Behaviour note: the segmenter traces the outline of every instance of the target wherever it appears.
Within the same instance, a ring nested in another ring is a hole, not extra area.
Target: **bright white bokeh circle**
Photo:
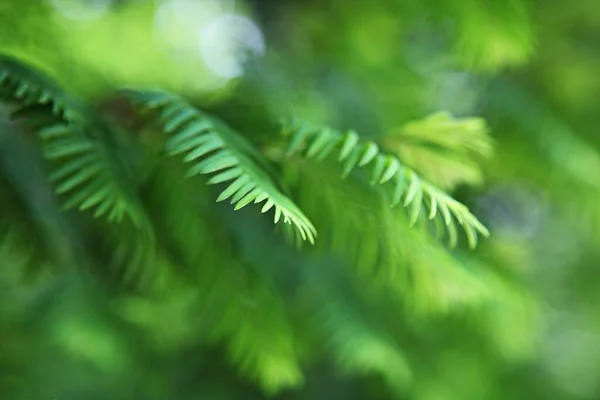
[[[234,1],[214,0],[161,0],[156,12],[154,24],[156,37],[159,42],[167,46],[172,57],[182,60],[190,61],[194,58],[221,80],[228,80],[243,75],[244,65],[248,56],[259,56],[265,54],[265,43],[263,35],[260,29],[252,19],[236,11]]]
[[[265,51],[265,42],[261,31],[254,21],[247,17],[242,15],[229,14],[216,17],[208,21],[198,32],[198,43],[201,56],[204,62],[212,72],[224,78],[230,79],[243,75],[243,65],[248,54],[257,55],[263,55]]]

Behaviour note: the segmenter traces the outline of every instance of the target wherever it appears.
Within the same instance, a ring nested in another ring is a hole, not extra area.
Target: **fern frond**
[[[60,165],[50,174],[50,179],[56,186],[56,194],[65,196],[64,208],[69,209],[76,208],[80,210],[92,210],[94,217],[98,218],[106,216],[108,220],[120,222],[127,216],[136,226],[141,227],[147,222],[142,208],[134,192],[126,187],[122,178],[122,174],[114,170],[115,163],[105,149],[99,142],[88,137],[72,124],[59,124],[43,128],[39,133],[44,141],[43,150],[45,158]]]
[[[202,296],[202,307],[205,313],[205,332],[210,332],[207,338],[212,344],[221,343],[225,345],[228,358],[241,374],[259,383],[265,392],[272,395],[286,389],[300,386],[305,380],[301,369],[295,334],[290,322],[286,301],[263,282],[247,276],[245,266],[230,258],[230,269],[226,272],[214,270],[220,275],[215,278]]]
[[[304,381],[303,375],[295,348],[294,337],[290,327],[286,322],[284,314],[275,315],[275,312],[283,313],[285,311],[273,309],[272,300],[268,298],[260,300],[270,302],[262,304],[259,308],[255,306],[250,309],[243,307],[236,311],[241,314],[227,316],[221,323],[229,326],[225,334],[228,338],[228,353],[233,362],[245,374],[257,380],[265,391],[269,394],[274,394],[286,389],[300,386]],[[270,316],[262,315],[267,304],[269,304]]]
[[[304,240],[314,243],[316,231],[312,223],[288,196],[283,194],[258,162],[260,158],[250,143],[222,123],[208,116],[195,108],[179,97],[161,92],[130,92],[129,94],[134,103],[142,107],[152,109],[165,134],[170,136],[165,145],[166,152],[171,155],[184,155],[183,161],[190,165],[187,173],[189,177],[201,174],[212,175],[207,184],[230,183],[218,196],[217,201],[230,200],[237,210],[252,203],[264,203],[261,212],[264,213],[274,208],[274,223],[281,221],[294,226]]]
[[[140,229],[132,224],[115,224],[106,222],[91,229],[90,238],[86,244],[87,250],[95,263],[91,272],[114,287],[125,290],[149,292],[158,282],[164,272],[159,269],[165,267],[165,263],[161,263],[161,252],[154,235],[141,234]]]
[[[418,120],[409,122],[388,134],[380,141],[384,150],[398,156],[407,165],[413,168],[428,181],[445,190],[450,190],[460,184],[467,184],[472,185],[481,183],[483,174],[478,162],[479,159],[491,157],[493,150],[493,144],[484,120],[480,118],[456,118],[446,112],[439,112]]]
[[[391,389],[398,393],[407,387],[413,377],[410,366],[405,356],[388,332],[379,329],[367,321],[363,320],[359,314],[338,299],[329,298],[321,304],[321,308],[315,315],[315,324],[321,327],[329,339],[329,343],[334,353],[338,367],[345,373],[360,375],[371,373],[380,374]]]
[[[459,61],[467,68],[483,72],[492,72],[508,67],[515,67],[523,64],[534,54],[535,42],[531,13],[527,2],[522,0],[509,0],[501,3],[467,3],[459,1],[449,2],[448,14],[460,21],[460,26],[457,28],[454,47]]]
[[[343,134],[332,129],[313,126],[305,122],[297,121],[283,129],[293,134],[287,153],[290,156],[302,152],[307,159],[323,160],[337,150],[337,159],[343,166],[342,178],[346,177],[356,169],[370,170],[370,183],[388,189],[386,193],[391,196],[390,202],[391,206],[401,205],[408,210],[411,225],[415,223],[421,215],[425,214],[424,207],[428,207],[427,219],[432,220],[436,218],[446,227],[452,248],[456,243],[456,224],[462,226],[471,248],[476,246],[479,234],[487,237],[490,231],[463,205],[432,184],[421,178],[415,171],[403,164],[398,157],[382,152],[374,141],[361,142],[357,133],[352,131]]]
[[[22,118],[30,124],[34,124],[42,144],[43,156],[54,166],[50,179],[56,186],[56,194],[64,196],[64,209],[91,210],[96,218],[105,217],[110,221],[120,222],[127,217],[138,227],[148,228],[148,220],[132,185],[125,180],[126,175],[105,144],[102,139],[104,127],[87,114],[84,108],[55,86],[49,79],[37,72],[23,66],[11,58],[1,57],[0,62],[0,98],[16,104],[16,110],[13,114],[13,118]],[[51,114],[46,107],[52,110]]]
[[[369,190],[369,183],[361,180],[359,175],[350,176],[346,181],[339,180],[338,169],[312,163],[299,162],[290,168],[300,170],[298,181],[294,183],[299,193],[298,201],[309,217],[318,223],[317,228],[321,234],[318,249],[327,254],[334,252],[344,264],[354,268],[344,273],[357,281],[362,289],[366,286],[389,293],[391,301],[398,301],[408,311],[421,315],[454,313],[458,310],[472,309],[494,299],[496,295],[482,278],[478,268],[466,268],[459,252],[451,252],[427,232],[422,225],[409,227],[409,216],[390,208],[386,199],[377,192]],[[319,196],[311,195],[319,190]]]

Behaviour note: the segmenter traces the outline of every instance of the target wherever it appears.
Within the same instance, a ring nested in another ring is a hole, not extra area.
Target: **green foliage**
[[[589,350],[598,347],[598,184],[600,171],[596,130],[598,79],[598,6],[589,1],[535,3],[525,0],[482,2],[467,0],[350,2],[343,0],[235,1],[65,1],[26,0],[0,4],[0,55],[0,76],[0,397],[15,399],[265,399],[412,399],[416,400],[597,399],[600,364]],[[315,245],[294,247],[285,237]],[[281,115],[293,119],[281,128]]]
[[[385,331],[364,320],[351,309],[331,297],[317,316],[323,325],[335,354],[336,362],[344,373],[356,375],[379,374],[383,377],[387,385],[397,394],[403,394],[412,379],[412,373],[408,362],[405,356],[393,338]]]
[[[138,227],[147,227],[147,220],[139,200],[127,180],[127,176],[105,142],[110,132],[102,132],[103,126],[95,123],[88,113],[44,77],[18,64],[13,60],[4,57],[0,61],[0,96],[4,99],[13,101],[17,103],[13,118],[24,119],[29,123],[33,124],[39,135],[44,156],[54,167],[49,179],[56,185],[56,194],[65,196],[64,205],[66,209],[92,210],[95,217],[106,217],[110,221],[120,222],[126,216]]]
[[[492,142],[485,123],[481,118],[455,118],[448,113],[436,113],[421,120],[408,122],[399,129],[387,135],[382,143],[384,148],[398,155],[399,158],[419,172],[429,181],[445,190],[450,190],[461,184],[477,185],[482,183],[483,179],[481,168],[477,162],[482,158],[489,158],[492,154]]]
[[[274,208],[274,223],[283,222],[294,226],[304,240],[314,243],[316,232],[312,224],[289,198],[281,192],[258,161],[261,157],[244,138],[220,122],[203,114],[176,96],[157,92],[147,93],[133,93],[131,97],[138,105],[150,108],[155,112],[165,134],[172,135],[165,143],[165,151],[171,155],[185,154],[183,161],[192,164],[186,175],[191,177],[200,174],[213,174],[207,184],[218,184],[232,182],[218,195],[217,202],[230,199],[236,211],[252,203],[264,203],[260,212],[265,213]]]
[[[324,227],[332,249],[343,251],[347,240],[334,238],[341,234],[360,238],[365,227],[351,226],[356,215],[335,214],[346,200],[323,190],[306,188],[303,182],[285,180],[248,139],[176,96],[161,92],[125,91],[121,93],[135,105],[149,132],[160,131],[160,137],[148,137],[129,147],[116,135],[120,130],[110,119],[89,110],[53,85],[47,78],[9,58],[2,61],[2,97],[12,106],[11,117],[33,128],[50,172],[49,179],[57,196],[64,197],[64,209],[91,210],[94,222],[106,218],[107,224],[93,222],[86,233],[97,243],[83,251],[114,269],[103,272],[112,280],[160,295],[168,288],[188,294],[166,307],[178,315],[193,304],[199,304],[204,323],[187,328],[173,321],[175,335],[190,340],[201,326],[207,345],[224,344],[228,358],[241,374],[257,382],[269,395],[304,383],[301,361],[307,354],[302,332],[289,320],[298,308],[297,299],[282,294],[270,277],[250,273],[242,255],[234,256],[226,229],[221,232],[211,227],[221,222],[209,211],[215,205],[201,200],[213,196],[198,177],[209,174],[208,185],[226,184],[215,201],[231,200],[235,211],[262,202],[262,214],[274,208],[274,222],[292,227],[302,239],[314,243],[317,231],[303,211],[281,189],[286,183],[317,201],[331,202],[331,218]],[[290,140],[289,157],[305,146],[307,158],[324,160],[339,146],[338,161],[344,163],[343,177],[361,181],[367,168],[372,168],[370,187],[357,183],[358,202],[377,211],[376,224],[394,220],[418,240],[424,232],[408,226],[416,224],[425,205],[429,207],[429,218],[444,222],[454,246],[456,241],[455,220],[464,227],[471,246],[475,246],[478,233],[489,234],[467,208],[421,178],[394,155],[381,153],[374,142],[361,143],[354,131],[344,136],[329,129],[314,129],[305,124]],[[316,335],[332,336],[331,344],[339,370],[350,374],[379,373],[391,389],[402,393],[410,379],[410,367],[386,329],[373,328],[342,301],[322,299],[331,304],[319,310],[308,331],[321,324],[327,328]],[[358,271],[377,267],[380,247],[388,277],[394,276],[404,261],[421,286],[428,278],[414,269],[419,262],[395,255],[395,245],[390,239],[397,234],[392,230],[382,232],[375,245],[365,239],[358,248]],[[148,329],[159,329],[161,322],[143,316],[145,307],[157,307],[134,302],[124,308],[124,317]],[[400,290],[407,305],[427,295],[404,284],[399,276],[386,283],[386,290]],[[390,207],[402,202],[409,210],[410,220],[395,217]],[[83,343],[68,341],[69,350],[80,345],[80,354],[96,354]],[[290,159],[278,160],[286,175],[289,168],[303,169]],[[140,154],[141,164],[120,155],[132,149]],[[191,285],[179,276],[178,270],[195,283]],[[218,272],[217,265],[227,265],[230,271]],[[170,342],[164,332],[154,339]],[[427,289],[435,299],[437,289]],[[376,288],[384,274],[373,281]],[[331,184],[344,182],[335,176]],[[135,170],[145,169],[141,178]],[[415,309],[428,309],[415,303]],[[317,206],[321,212],[329,207]]]
[[[227,304],[213,333],[215,338],[226,338],[228,356],[243,374],[257,381],[267,394],[272,395],[280,392],[284,389],[300,387],[304,381],[299,359],[295,336],[285,307],[279,299],[263,287],[256,291],[250,292],[234,300],[220,303]],[[264,313],[264,309],[270,309],[269,313]],[[220,295],[227,293],[224,289]]]
[[[316,164],[301,160],[297,181],[299,203],[311,218],[318,223],[317,227],[321,233],[318,249],[327,254],[332,252],[354,268],[355,278],[363,283],[367,283],[383,293],[389,293],[393,301],[417,314],[444,314],[484,304],[499,294],[497,289],[489,290],[490,277],[483,274],[479,267],[465,268],[465,261],[453,254],[427,232],[424,222],[411,227],[406,215],[390,207],[387,198],[378,191],[373,191],[369,181],[365,181],[356,176],[340,181],[336,164]],[[319,198],[310,194],[316,191],[320,192]],[[373,232],[369,236],[364,232]]]
[[[339,150],[337,160],[343,164],[342,177],[346,177],[357,167],[370,171],[370,184],[388,188],[389,203],[392,207],[401,203],[404,207],[409,209],[410,223],[415,225],[425,205],[429,208],[427,217],[430,221],[437,217],[443,221],[449,236],[450,243],[453,248],[456,244],[456,228],[455,221],[464,228],[470,247],[476,247],[478,233],[488,237],[489,232],[469,211],[467,207],[453,199],[435,186],[422,179],[414,170],[403,165],[396,156],[381,152],[378,145],[374,142],[360,142],[358,134],[352,130],[344,135],[331,129],[317,127],[298,121],[286,129],[292,132],[293,137],[288,150],[288,155],[293,155],[301,149],[305,150],[305,157],[323,160],[335,150]]]
[[[456,15],[461,22],[457,30],[455,47],[461,63],[476,70],[491,72],[501,68],[518,66],[523,64],[530,58],[534,48],[533,28],[529,10],[531,6],[522,0],[508,0],[502,4],[493,2],[461,1],[448,1],[450,13]]]

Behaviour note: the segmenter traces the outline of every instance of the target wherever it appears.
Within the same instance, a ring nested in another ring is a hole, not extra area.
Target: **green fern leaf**
[[[361,375],[367,373],[377,373],[381,375],[390,389],[400,392],[407,387],[413,377],[411,369],[406,357],[391,337],[385,331],[380,329],[361,318],[360,313],[332,296],[325,299],[321,308],[315,312],[316,324],[322,327],[330,341],[330,345],[334,351],[337,366],[346,373]]]
[[[413,168],[428,181],[445,190],[449,190],[461,184],[467,184],[472,185],[481,183],[483,174],[477,160],[490,157],[493,151],[492,140],[488,133],[488,129],[484,120],[480,118],[455,118],[449,113],[441,112],[430,115],[423,119],[406,123],[400,128],[391,132],[381,140],[382,148],[387,152],[397,155],[406,164]]]
[[[333,250],[345,264],[353,267],[359,285],[372,285],[379,290],[388,289],[391,297],[418,314],[443,314],[467,307],[475,307],[494,299],[495,295],[480,278],[478,271],[469,271],[462,262],[462,258],[470,253],[450,252],[421,226],[410,227],[410,217],[391,208],[386,198],[376,191],[368,190],[370,186],[359,174],[349,177],[350,182],[341,181],[332,159],[330,164],[321,165],[298,161],[298,168],[302,168],[297,184],[300,204],[313,219],[319,223],[317,227],[321,233],[320,248],[328,254]],[[446,226],[441,215],[432,221],[437,226],[443,227],[452,242],[457,239],[456,222],[452,217],[450,226]],[[428,201],[429,197],[426,193],[423,201],[431,212],[432,205]],[[314,196],[315,191],[320,191],[320,196]],[[420,213],[426,214],[423,208]],[[429,189],[425,185],[424,192]]]
[[[342,134],[327,128],[310,127],[306,122],[300,123],[296,122],[284,128],[293,134],[288,152],[289,156],[300,153],[302,149],[308,149],[302,153],[309,159],[315,159],[318,152],[313,149],[332,148],[339,147],[338,161],[343,162],[342,177],[346,177],[358,167],[363,168],[372,167],[371,178],[371,183],[380,185],[393,186],[393,192],[391,202],[392,206],[402,202],[404,207],[409,208],[410,224],[415,224],[422,213],[422,209],[426,203],[430,204],[428,219],[432,219],[438,216],[442,218],[447,229],[450,245],[454,246],[456,242],[456,231],[453,220],[457,222],[464,228],[470,248],[476,247],[478,235],[489,236],[489,231],[470,212],[467,207],[453,199],[437,187],[421,178],[415,171],[407,167],[395,155],[382,153],[377,144],[373,142],[361,143],[355,131]]]
[[[185,154],[183,161],[190,164],[187,175],[194,176],[200,174],[212,176],[207,183],[212,184],[229,182],[228,187],[218,196],[217,201],[224,201],[230,199],[236,210],[252,203],[265,203],[262,209],[263,214],[274,207],[274,223],[282,219],[286,223],[294,226],[304,240],[314,243],[316,231],[313,225],[292,200],[282,193],[261,166],[253,160],[260,158],[251,145],[237,133],[216,120],[209,117],[174,95],[160,92],[128,92],[131,98],[137,105],[153,110],[164,132],[170,136],[165,145],[165,149],[170,155]],[[321,144],[315,142],[313,150],[316,156],[322,148]]]
[[[124,181],[125,174],[118,163],[111,155],[98,135],[94,136],[94,132],[99,131],[103,128],[96,125],[81,106],[58,88],[47,78],[39,73],[23,66],[13,59],[2,57],[0,61],[0,92],[2,98],[11,99],[16,102],[18,108],[13,117],[23,118],[38,125],[38,134],[42,142],[42,152],[46,159],[50,161],[54,169],[51,173],[50,179],[56,186],[56,194],[64,196],[64,208],[90,209],[95,217],[105,217],[110,221],[121,222],[126,216],[139,228],[149,229],[149,221],[144,212],[140,201],[129,183]],[[39,105],[50,104],[55,117],[40,110]]]

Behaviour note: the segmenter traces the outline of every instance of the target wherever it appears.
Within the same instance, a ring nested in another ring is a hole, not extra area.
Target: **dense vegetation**
[[[8,0],[0,5],[0,397],[10,399],[418,399],[596,399],[600,394],[600,355],[597,280],[600,162],[596,123],[600,85],[600,6],[585,0],[571,2],[567,10],[559,1],[321,1],[113,0],[83,1]]]

